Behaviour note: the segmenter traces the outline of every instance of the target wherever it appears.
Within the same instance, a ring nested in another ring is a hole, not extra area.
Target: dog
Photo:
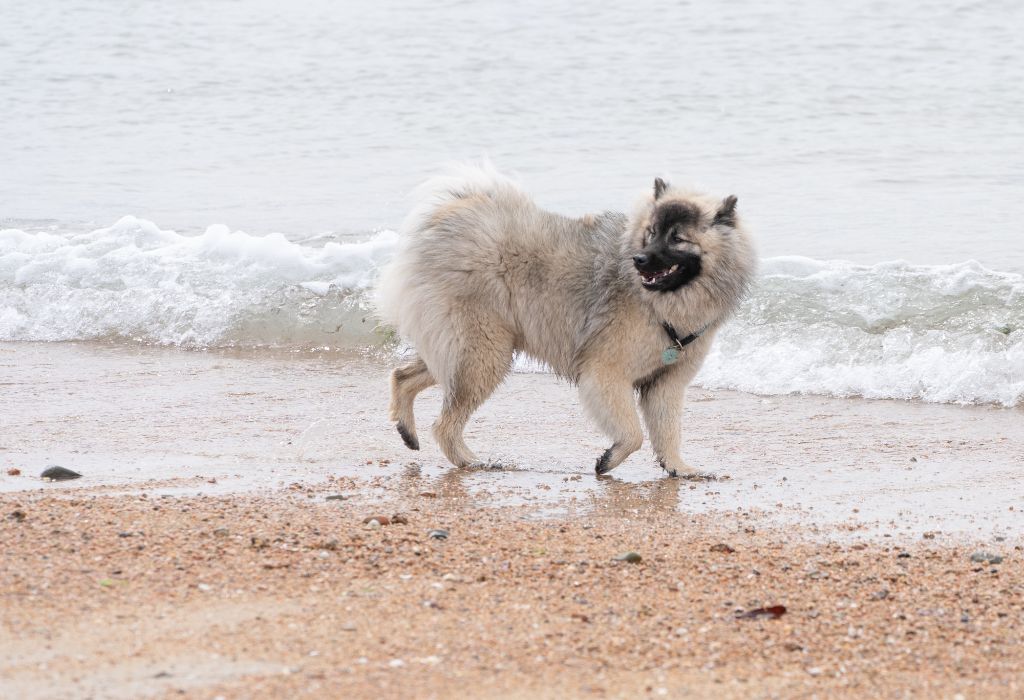
[[[508,375],[516,352],[533,357],[576,385],[586,413],[613,444],[596,460],[596,473],[605,475],[642,446],[643,432],[637,412],[638,402],[658,463],[670,476],[702,477],[680,457],[680,427],[685,391],[708,353],[717,331],[741,302],[755,275],[756,257],[751,238],[739,218],[736,196],[721,198],[673,187],[659,177],[629,215],[612,212],[573,218],[541,210],[519,186],[489,166],[467,166],[451,175],[432,178],[417,191],[417,204],[404,223],[398,251],[381,272],[374,298],[380,317],[416,348],[413,358],[392,372],[390,416],[407,448],[420,449],[412,407],[417,393],[437,383],[443,391],[443,407],[432,431],[446,458],[459,467],[481,464],[462,438],[466,421]]]

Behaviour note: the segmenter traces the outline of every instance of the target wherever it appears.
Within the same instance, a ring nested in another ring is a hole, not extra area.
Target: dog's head
[[[656,178],[653,197],[642,203],[632,222],[630,246],[630,254],[642,288],[651,292],[664,293],[673,292],[690,283],[701,274],[702,267],[713,261],[728,243],[728,237],[736,234],[737,222],[736,206],[737,198],[731,195],[722,200],[673,189],[662,178]]]

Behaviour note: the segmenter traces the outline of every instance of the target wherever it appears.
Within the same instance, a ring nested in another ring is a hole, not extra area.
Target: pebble
[[[12,476],[17,476],[21,475],[21,470],[17,468],[11,468],[6,471],[7,475]]]
[[[383,526],[380,521],[374,518],[364,521],[368,529],[375,530],[379,529]]]
[[[971,555],[970,560],[976,563],[981,563],[1000,564],[1003,560],[1002,556],[983,551],[977,551]]]
[[[70,480],[80,478],[82,475],[69,469],[60,466],[52,465],[44,470],[41,474],[41,478],[57,481]]]
[[[378,524],[378,526],[383,525],[388,525],[391,523],[391,519],[386,516],[379,515],[377,516],[369,516],[363,519],[363,523],[368,525],[375,520]]]
[[[20,510],[14,510],[8,517],[17,522],[23,522],[26,516],[24,512]]]
[[[391,518],[391,524],[408,524],[409,520],[407,515],[403,513],[395,513]]]
[[[642,561],[642,556],[636,552],[631,551],[629,552],[625,552],[614,557],[614,561],[622,561],[630,563],[638,563]]]
[[[447,539],[450,533],[446,530],[440,529],[435,529],[428,531],[428,537],[432,539],[443,540]]]
[[[348,496],[341,494],[334,494],[326,496],[325,500],[329,501],[340,500],[347,500]]]
[[[424,491],[419,493],[419,496],[429,498],[433,498],[437,497],[437,496],[436,492],[430,491]]]
[[[722,543],[718,543],[710,547],[710,552],[727,553],[734,553],[736,550],[728,544]]]
[[[221,537],[225,537],[230,534],[229,529],[222,527],[223,528],[218,528],[213,531],[214,536]]]

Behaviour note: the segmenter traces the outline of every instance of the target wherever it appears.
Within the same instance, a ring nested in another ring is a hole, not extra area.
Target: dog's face
[[[643,289],[659,293],[670,293],[688,284],[701,274],[702,266],[712,260],[736,225],[736,196],[730,196],[719,202],[705,197],[671,191],[666,183],[659,178],[655,180],[654,197],[648,210],[636,220],[632,242],[632,259]]]

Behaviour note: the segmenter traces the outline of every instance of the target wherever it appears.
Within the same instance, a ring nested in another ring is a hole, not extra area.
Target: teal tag
[[[670,365],[676,362],[679,356],[679,349],[674,346],[665,349],[662,354],[662,360],[664,365]]]

